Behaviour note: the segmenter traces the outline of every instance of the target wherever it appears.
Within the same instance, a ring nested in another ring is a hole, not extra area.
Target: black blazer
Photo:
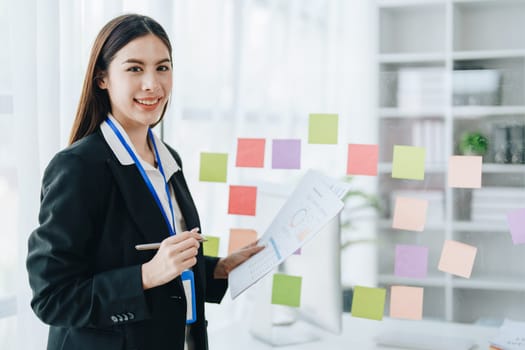
[[[168,228],[157,205],[134,164],[126,166],[120,164],[99,130],[57,154],[48,165],[43,178],[39,219],[40,226],[29,236],[27,266],[33,296],[31,306],[38,317],[49,326],[48,350],[69,349],[73,350],[162,349],[178,350],[184,348],[186,309],[186,301],[180,277],[167,284],[144,291],[142,287],[141,265],[152,258],[156,251],[137,252],[133,246],[144,243],[159,242],[169,236]],[[197,322],[189,328],[196,350],[208,349],[204,302],[220,302],[227,288],[227,280],[213,280],[213,271],[218,259],[203,256],[201,246],[194,269],[196,292]],[[181,169],[174,173],[170,180],[187,227],[200,227],[198,215]],[[168,147],[177,162],[181,166],[179,155]]]

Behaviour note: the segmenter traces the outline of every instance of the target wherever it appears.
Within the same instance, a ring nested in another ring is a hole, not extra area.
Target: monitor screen
[[[273,273],[269,274],[256,286],[257,290],[254,302],[255,317],[252,317],[251,334],[256,338],[273,345],[282,345],[314,341],[323,337],[323,333],[328,332],[338,334],[342,331],[342,314],[343,310],[340,255],[340,225],[339,216],[336,216],[310,241],[305,244],[298,253],[291,256],[276,269],[275,273],[282,273],[302,277],[300,307],[291,307],[271,304],[272,282]],[[257,208],[259,221],[258,226],[259,232],[263,232],[284,203],[293,189],[280,185],[264,184],[258,186]]]

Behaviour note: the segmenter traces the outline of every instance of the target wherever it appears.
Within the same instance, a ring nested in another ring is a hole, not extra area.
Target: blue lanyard
[[[156,145],[151,129],[148,129],[148,135],[152,143],[159,170],[163,177],[165,185],[165,189],[171,213],[171,223],[158,196],[158,195],[138,158],[132,149],[118,129],[108,116],[106,121],[134,161],[144,181],[159,207],[169,229],[170,235],[176,235],[175,229],[174,212],[169,187],[162,165]]]

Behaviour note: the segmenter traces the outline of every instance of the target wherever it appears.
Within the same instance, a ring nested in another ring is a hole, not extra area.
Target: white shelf
[[[378,221],[378,228],[382,229],[383,230],[397,230],[393,228],[392,227],[392,219],[382,219]],[[424,230],[425,232],[434,231],[442,231],[446,228],[443,224],[429,223],[425,225],[425,229]]]
[[[445,4],[445,0],[390,0],[378,0],[377,3],[378,7],[384,8],[397,7],[420,6],[424,6],[440,4]]]
[[[515,174],[520,174],[525,176],[525,165],[519,164],[500,164],[490,163],[486,163],[482,165],[482,173],[492,173]]]
[[[434,109],[412,110],[404,110],[396,108],[380,108],[379,113],[380,118],[426,118],[439,117],[443,118],[445,114],[445,108],[439,109]]]
[[[444,276],[443,277],[433,276],[422,279],[411,278],[401,277],[389,274],[382,274],[378,276],[378,282],[382,284],[397,285],[427,286],[430,287],[444,287],[446,283],[446,280]]]
[[[429,247],[429,268],[433,275],[423,279],[401,278],[393,275],[392,259],[394,254],[391,250],[378,258],[378,279],[379,283],[438,287],[437,299],[430,301],[448,321],[467,321],[484,317],[502,318],[514,316],[509,307],[519,310],[525,290],[525,275],[521,267],[524,247],[513,245],[506,220],[482,222],[460,221],[452,218],[465,216],[470,204],[468,192],[447,187],[448,156],[455,153],[464,132],[476,130],[488,136],[490,150],[482,166],[483,186],[498,187],[504,185],[523,189],[525,182],[525,164],[504,164],[490,163],[495,157],[497,147],[508,144],[510,139],[519,140],[519,129],[511,127],[525,124],[525,36],[520,35],[525,21],[525,0],[378,0],[378,89],[377,118],[381,152],[380,154],[378,190],[388,207],[392,192],[405,190],[409,191],[442,190],[444,199],[441,203],[444,219],[424,225],[429,234],[417,235],[410,232],[394,232],[391,219],[381,219],[376,226],[385,247],[392,248],[398,244],[415,241]],[[390,147],[397,145],[434,145],[435,138],[440,151],[425,164],[425,179],[421,181],[397,181],[389,178],[392,170]],[[478,247],[479,253],[471,280],[436,271],[444,240],[456,239]],[[491,70],[497,72],[497,81],[485,79],[480,74],[474,79],[456,80],[455,70]],[[431,69],[444,71],[444,83],[426,77],[423,72]],[[461,101],[477,101],[488,105],[453,105]],[[510,292],[510,297],[500,301],[500,291]],[[502,271],[513,278],[500,277]],[[503,136],[496,134],[502,129],[507,133]],[[405,71],[417,73],[419,69],[420,74],[406,75]],[[424,317],[436,313],[426,310]],[[512,136],[507,135],[510,128]]]
[[[433,173],[442,173],[446,172],[446,167],[442,164],[425,164],[425,172],[426,174]],[[378,164],[378,172],[382,174],[391,173],[392,171],[392,163],[384,163],[384,162]]]
[[[458,278],[454,277],[452,280],[452,286],[457,288],[472,289],[491,290],[508,291],[516,291],[525,292],[525,282],[517,278],[491,277],[486,277],[466,279]]]
[[[509,230],[508,226],[499,223],[483,222],[459,221],[454,221],[452,227],[454,231],[467,232],[492,233],[497,233],[508,232]]]
[[[494,50],[478,51],[474,50],[472,51],[457,51],[453,52],[452,57],[455,60],[473,60],[490,59],[513,58],[520,58],[525,57],[525,50]]]
[[[384,53],[379,55],[379,62],[382,63],[430,63],[434,62],[439,63],[443,65],[445,64],[446,57],[444,53],[438,53],[440,52],[432,53],[425,53]]]
[[[470,118],[475,118],[487,116],[517,115],[525,115],[525,106],[457,106],[453,107],[453,117]]]

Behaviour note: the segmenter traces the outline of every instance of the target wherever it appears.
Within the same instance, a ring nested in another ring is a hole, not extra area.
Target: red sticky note
[[[232,214],[254,216],[256,215],[256,207],[257,187],[253,186],[235,186],[231,185],[229,189],[229,197],[228,214]]]
[[[251,243],[255,242],[257,239],[257,231],[250,229],[230,229],[230,233],[228,251],[228,255],[235,251],[246,246]]]
[[[377,175],[378,159],[378,145],[366,144],[348,144],[347,171],[347,175],[364,175],[375,176]]]
[[[264,167],[265,145],[265,139],[247,138],[238,138],[237,148],[236,167],[249,167],[262,168]]]

